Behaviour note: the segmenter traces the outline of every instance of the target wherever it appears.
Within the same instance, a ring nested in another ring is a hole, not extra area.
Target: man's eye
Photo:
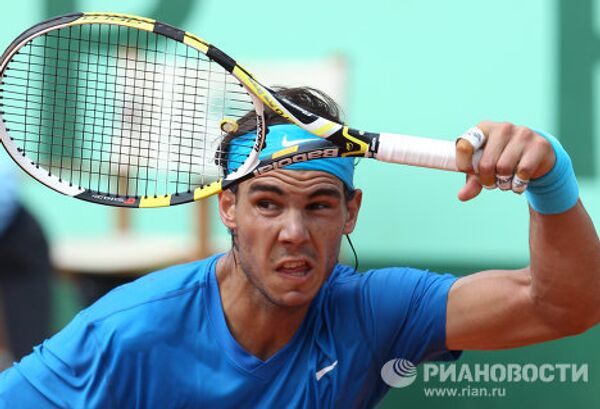
[[[265,200],[261,200],[257,202],[257,207],[258,207],[265,210],[271,210],[275,208],[276,207],[274,203],[271,201]]]
[[[317,203],[312,203],[307,207],[311,210],[319,210],[331,208],[331,206],[329,203],[319,202],[315,202]]]

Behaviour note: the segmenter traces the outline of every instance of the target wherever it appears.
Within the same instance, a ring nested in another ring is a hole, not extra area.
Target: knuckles
[[[480,175],[495,175],[496,171],[496,164],[491,160],[486,158],[482,158],[478,166]]]
[[[548,153],[553,152],[553,148],[550,142],[546,139],[532,132],[532,136],[535,136],[535,138],[532,142],[534,148],[548,152]]]
[[[482,121],[478,126],[487,131],[488,138],[499,138],[507,140],[507,147],[513,141],[520,144],[526,145],[544,143],[545,139],[540,137],[529,128],[524,126],[519,126],[509,122],[500,122]],[[530,174],[532,170],[521,166],[511,162],[505,157],[503,160],[502,155],[495,155],[496,158],[490,157],[484,154],[479,164],[479,173],[484,176],[495,175],[501,175],[505,176],[514,174],[516,169],[519,173]]]
[[[524,180],[528,180],[530,179],[533,172],[533,171],[530,166],[524,165],[520,165],[517,170],[516,173],[519,177],[520,178]]]
[[[551,143],[544,138],[525,126],[516,125],[509,122],[495,122],[486,120],[480,122],[477,126],[486,134],[488,141],[493,138],[507,140],[505,149],[511,149],[507,147],[523,146],[527,150],[531,149],[551,154],[553,150]],[[535,170],[531,168],[537,165],[534,163],[522,163],[518,159],[516,163],[512,160],[502,155],[492,155],[497,157],[495,158],[484,154],[478,165],[478,173],[486,178],[495,175],[506,176],[516,174],[523,179],[529,179]],[[473,151],[472,146],[466,141],[459,141],[456,146],[457,155],[463,158],[472,156]],[[464,164],[464,160],[459,160],[458,163],[460,171],[468,170]]]
[[[498,124],[498,127],[499,133],[505,137],[509,137],[510,135],[514,134],[515,129],[515,125],[511,123],[506,122],[502,122]]]
[[[507,161],[499,160],[497,164],[496,165],[496,171],[498,175],[504,176],[508,176],[513,174],[514,172],[514,164],[508,163]]]
[[[526,127],[520,126],[515,128],[514,133],[515,138],[516,138],[524,142],[529,142],[533,140],[534,140],[535,136],[534,132],[530,129]]]

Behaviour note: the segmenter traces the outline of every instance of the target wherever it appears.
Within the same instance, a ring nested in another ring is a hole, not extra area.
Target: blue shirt
[[[263,361],[245,351],[229,332],[223,313],[215,271],[217,255],[205,260],[163,270],[116,289],[82,312],[61,332],[34,349],[33,353],[0,375],[0,407],[41,409],[58,407],[81,408],[331,408],[373,407],[389,389],[380,376],[381,367],[391,358],[402,357],[415,363],[431,359],[454,359],[459,354],[446,351],[445,336],[447,294],[455,278],[407,268],[392,268],[356,273],[348,266],[337,265],[313,301],[302,325],[289,343],[269,359]],[[315,373],[337,361],[336,365],[318,380]]]

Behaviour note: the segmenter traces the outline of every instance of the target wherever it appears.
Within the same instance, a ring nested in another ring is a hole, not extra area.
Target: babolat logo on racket
[[[293,156],[280,159],[267,165],[258,167],[258,168],[252,172],[256,176],[260,175],[269,171],[279,169],[290,164],[304,162],[308,160],[318,159],[325,158],[333,158],[339,156],[339,148],[327,148],[298,154]]]
[[[148,24],[148,21],[141,20],[138,18],[132,17],[125,15],[95,14],[87,14],[81,17],[80,21],[92,21],[112,22],[110,21],[118,22],[122,22],[133,25],[137,25]]]
[[[98,200],[111,203],[120,203],[127,204],[131,205],[135,203],[135,198],[131,198],[115,197],[96,194],[91,194],[91,198]]]

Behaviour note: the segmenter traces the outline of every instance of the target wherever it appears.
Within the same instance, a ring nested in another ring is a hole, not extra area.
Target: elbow
[[[579,335],[584,333],[588,330],[596,325],[598,321],[588,319],[588,316],[581,311],[568,309],[559,312],[555,312],[552,314],[546,314],[546,319],[547,321],[555,331],[558,338]]]
[[[600,301],[592,303],[579,300],[564,302],[552,302],[538,299],[536,301],[537,309],[545,322],[552,328],[558,338],[579,335],[585,332],[600,323]]]
[[[580,309],[577,313],[580,323],[577,329],[579,330],[578,334],[585,332],[590,329],[594,327],[600,323],[600,300],[596,300],[589,308]]]
[[[585,278],[582,271],[569,271],[570,279],[564,279],[558,276],[552,276],[546,277],[541,274],[533,275],[528,291],[538,316],[544,321],[546,325],[551,327],[553,332],[559,337],[578,335],[583,333],[600,323],[600,257],[596,260],[599,261],[585,267]]]
[[[597,324],[595,323],[591,323],[585,320],[580,317],[573,317],[573,318],[560,322],[557,329],[561,337],[576,336],[584,333]]]

